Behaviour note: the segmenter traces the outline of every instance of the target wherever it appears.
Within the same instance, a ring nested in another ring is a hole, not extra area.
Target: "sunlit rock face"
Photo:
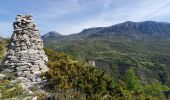
[[[1,70],[4,72],[15,72],[17,75],[18,79],[21,79],[21,81],[30,82],[34,84],[34,83],[38,83],[41,82],[41,78],[39,77],[42,72],[44,72],[48,71],[48,67],[46,65],[48,59],[43,49],[43,43],[39,32],[36,28],[36,26],[33,21],[31,15],[17,15],[15,22],[13,24],[14,30],[11,38],[11,42],[9,46],[8,52],[2,66]]]

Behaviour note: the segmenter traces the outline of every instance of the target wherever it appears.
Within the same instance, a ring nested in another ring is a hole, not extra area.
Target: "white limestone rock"
[[[17,74],[18,80],[22,81],[21,82],[21,84],[24,88],[28,88],[41,82],[40,75],[43,72],[49,71],[47,65],[48,59],[43,49],[43,43],[39,32],[36,28],[36,26],[33,21],[31,15],[17,15],[15,22],[13,24],[14,29],[13,33],[11,37],[11,42],[9,47],[8,52],[4,61],[3,62],[1,69],[3,69],[4,72],[16,72]]]
[[[5,76],[4,74],[0,74],[0,80],[2,80],[6,77]]]

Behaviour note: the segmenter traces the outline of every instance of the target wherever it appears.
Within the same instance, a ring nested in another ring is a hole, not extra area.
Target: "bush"
[[[46,86],[46,89],[51,92],[55,92],[64,93],[69,90],[74,90],[79,91],[86,94],[86,98],[90,99],[94,99],[101,98],[105,95],[111,95],[109,94],[112,90],[113,91],[114,86],[114,82],[113,79],[108,72],[104,71],[103,72],[98,70],[94,67],[87,64],[83,62],[79,62],[71,60],[68,56],[62,53],[58,53],[45,49],[47,53],[45,53],[49,56],[49,60],[48,67],[50,68],[48,72],[47,72],[42,75],[45,76],[47,78],[48,82]]]
[[[146,85],[144,88],[144,92],[147,94],[149,94],[156,97],[160,98],[164,98],[164,96],[162,92],[166,90],[170,90],[170,88],[169,88],[166,86],[159,83],[151,83],[153,84]]]
[[[128,88],[128,89],[136,91],[140,91],[141,87],[141,86],[140,82],[138,78],[135,74],[134,70],[131,68],[127,70],[124,77],[124,81],[126,84]]]
[[[7,98],[11,98],[21,95],[23,93],[23,89],[19,86],[19,83],[11,84],[9,80],[2,80],[0,83],[1,97],[0,98],[2,99]]]

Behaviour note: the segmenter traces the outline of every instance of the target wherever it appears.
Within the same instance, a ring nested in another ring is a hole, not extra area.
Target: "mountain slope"
[[[101,36],[104,37],[121,36],[124,36],[137,39],[145,38],[149,37],[156,38],[161,38],[170,37],[170,23],[156,22],[152,21],[138,22],[134,22],[129,21],[122,23],[118,24],[108,27],[100,27],[96,28],[86,29],[79,33],[79,35],[85,35],[89,37]]]
[[[114,76],[121,78],[125,71],[130,68],[134,68],[137,74],[140,78],[144,84],[155,81],[159,81],[165,84],[170,84],[170,56],[170,24],[168,23],[157,22],[149,21],[137,23],[138,22],[133,22],[127,21],[129,22],[122,23],[108,27],[100,27],[96,28],[86,29],[81,32],[77,34],[70,35],[64,36],[61,38],[56,39],[52,41],[50,39],[46,38],[44,41],[45,46],[52,49],[57,51],[61,51],[71,55],[76,58],[84,60],[91,59],[95,61],[98,68],[104,70],[109,70],[112,74]]]

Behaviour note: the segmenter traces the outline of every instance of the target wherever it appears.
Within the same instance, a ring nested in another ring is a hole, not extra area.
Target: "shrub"
[[[23,89],[19,86],[19,83],[11,84],[9,80],[4,80],[0,82],[0,83],[1,97],[0,98],[4,99],[5,98],[12,98],[22,94],[23,93]]]
[[[141,89],[141,85],[139,80],[137,76],[135,74],[134,70],[131,68],[127,70],[124,77],[124,81],[126,84],[128,88],[128,89],[136,91],[139,91]]]

